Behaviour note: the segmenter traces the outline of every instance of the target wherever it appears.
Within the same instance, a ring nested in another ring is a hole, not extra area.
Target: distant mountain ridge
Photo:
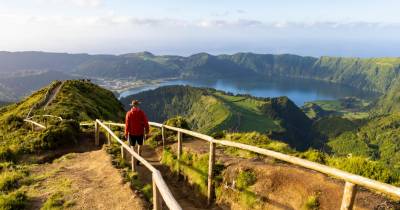
[[[187,57],[166,55],[157,56],[149,52],[132,53],[119,55],[100,55],[33,52],[0,52],[0,73],[27,70],[39,70],[60,71],[66,73],[74,73],[79,75],[114,78],[129,77],[140,79],[152,79],[168,77],[183,77],[187,78],[208,77],[225,77],[242,75],[273,76],[280,76],[317,79],[340,83],[359,88],[383,92],[389,89],[395,79],[399,77],[400,67],[400,58],[358,58],[328,57],[324,56],[320,58],[287,54],[276,55],[272,54],[238,53],[230,55],[212,55],[205,53],[199,53]]]
[[[356,88],[383,93],[391,92],[396,85],[396,81],[400,80],[400,58],[356,58],[330,57],[324,56],[320,58],[288,54],[276,55],[270,54],[238,53],[231,55],[212,55],[205,53],[200,53],[185,57],[181,56],[165,55],[158,56],[148,52],[133,53],[118,55],[100,55],[78,54],[34,52],[0,52],[0,75],[5,75],[17,71],[32,71],[61,72],[65,74],[81,77],[117,79],[121,78],[142,79],[183,78],[191,79],[204,78],[268,77],[282,77],[303,78],[327,81],[342,84]],[[0,79],[0,95],[14,100],[24,94],[18,89],[1,90],[3,86],[7,88],[11,85],[6,85]],[[382,99],[383,106],[388,107],[382,110],[391,110],[397,106],[389,100]],[[8,82],[16,83],[12,78]]]

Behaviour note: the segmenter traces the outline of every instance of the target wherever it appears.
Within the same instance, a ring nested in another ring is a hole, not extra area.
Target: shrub
[[[327,157],[328,156],[324,153],[315,149],[310,149],[305,152],[299,153],[299,155],[297,155],[301,158],[304,158],[311,161],[323,164],[325,164]]]
[[[303,210],[315,210],[319,209],[319,196],[317,195],[312,195],[308,197],[303,207]]]
[[[44,150],[53,149],[57,147],[77,142],[77,139],[80,131],[79,124],[78,122],[71,120],[67,120],[63,121],[59,122],[61,123],[55,125],[48,128],[41,134],[39,139],[33,143],[33,149]]]
[[[22,117],[17,116],[15,115],[11,115],[6,118],[5,123],[6,124],[9,131],[15,130],[21,128],[24,122]]]
[[[7,194],[0,194],[0,209],[3,210],[21,210],[25,208],[27,201],[28,200],[25,192],[21,191],[17,191]]]
[[[179,116],[169,119],[165,122],[163,123],[166,125],[175,127],[180,128],[186,129],[190,129],[189,123],[186,120],[186,119],[180,116]]]
[[[253,171],[249,170],[243,170],[245,171],[240,171],[235,180],[236,186],[236,188],[242,191],[242,190],[246,190],[247,188],[255,183],[257,179],[256,176]]]
[[[376,161],[372,161],[367,159],[363,157],[359,157],[335,157],[327,159],[327,165],[340,169],[356,174],[376,180],[387,183],[395,183],[399,181],[399,176],[391,170],[384,164],[380,162]]]
[[[14,154],[12,150],[8,147],[4,146],[0,146],[0,161],[9,161],[13,160],[14,156]]]
[[[21,172],[17,171],[5,171],[0,174],[0,191],[5,192],[18,188],[20,180],[24,178],[25,176],[25,174]]]
[[[290,148],[288,144],[281,142],[272,140],[267,136],[263,134],[256,132],[250,132],[246,133],[229,133],[225,136],[227,140],[259,147],[272,150],[283,153],[289,153],[289,154],[294,152],[294,150]],[[225,151],[229,154],[237,155],[245,157],[251,157],[255,156],[255,153],[243,150],[238,149],[233,147],[228,147]]]
[[[43,205],[41,209],[42,210],[54,210],[63,209],[63,207],[64,203],[65,203],[63,194],[59,192],[57,192],[49,197]]]

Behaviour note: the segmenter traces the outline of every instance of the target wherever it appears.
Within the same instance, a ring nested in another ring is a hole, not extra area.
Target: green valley
[[[232,132],[243,132],[256,131],[267,134],[276,139],[280,139],[299,149],[304,149],[308,147],[312,144],[312,135],[310,130],[312,122],[295,104],[286,97],[272,98],[258,98],[247,95],[235,95],[213,89],[201,88],[196,88],[188,86],[167,86],[150,91],[146,91],[121,99],[126,109],[130,109],[128,105],[132,99],[137,99],[143,101],[142,106],[151,120],[161,122],[173,117],[180,115],[185,117],[188,121],[192,129],[205,133],[211,134],[220,132],[224,130]]]

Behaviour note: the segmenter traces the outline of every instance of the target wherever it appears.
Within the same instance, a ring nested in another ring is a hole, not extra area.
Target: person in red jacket
[[[128,140],[131,147],[135,147],[137,143],[139,145],[137,151],[140,156],[140,152],[141,154],[140,148],[143,143],[145,137],[144,134],[148,135],[149,133],[149,125],[147,117],[145,113],[139,108],[139,104],[140,104],[138,100],[133,100],[131,104],[132,107],[130,111],[128,111],[126,115],[125,126],[125,136]]]

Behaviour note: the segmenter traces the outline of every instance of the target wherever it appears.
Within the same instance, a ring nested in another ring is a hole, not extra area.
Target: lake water
[[[270,97],[287,96],[299,106],[301,106],[306,102],[321,100],[332,100],[350,96],[353,96],[366,99],[377,95],[374,93],[368,92],[342,85],[335,84],[322,81],[286,78],[263,79],[253,78],[251,79],[248,78],[244,79],[229,79],[203,80],[174,80],[166,81],[156,85],[147,85],[140,87],[131,89],[120,94],[120,98],[128,96],[142,91],[154,89],[158,87],[170,85],[188,85],[196,87],[208,87],[236,94],[248,94],[259,97]]]

